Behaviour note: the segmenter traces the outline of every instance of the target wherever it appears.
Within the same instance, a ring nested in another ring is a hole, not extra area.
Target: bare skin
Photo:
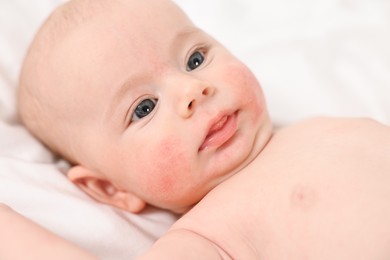
[[[61,238],[17,213],[7,206],[0,203],[0,224],[1,228],[0,237],[0,259],[11,259],[15,260],[22,259],[39,259],[43,260],[56,259],[62,259],[66,260],[70,259],[91,260],[97,258],[74,244]]]
[[[174,225],[165,237],[156,243],[152,250],[143,259],[195,259],[201,255],[203,259],[297,259],[372,259],[381,260],[390,259],[390,159],[390,128],[369,120],[345,119],[328,119],[309,120],[276,132],[264,151],[247,167],[212,191],[196,206]]]

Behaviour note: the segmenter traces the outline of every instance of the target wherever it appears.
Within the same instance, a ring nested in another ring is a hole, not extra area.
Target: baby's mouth
[[[217,117],[211,125],[202,145],[200,146],[199,151],[212,147],[220,147],[230,139],[235,133],[237,129],[237,111],[232,114],[225,115]]]

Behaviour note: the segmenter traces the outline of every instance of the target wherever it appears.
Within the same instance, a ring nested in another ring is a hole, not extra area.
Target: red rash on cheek
[[[251,71],[243,64],[239,62],[233,62],[230,66],[226,66],[223,72],[221,72],[224,78],[226,83],[233,87],[234,95],[238,97],[242,97],[241,100],[247,105],[255,105],[260,106],[257,108],[260,113],[264,108],[265,104],[263,95],[262,90],[260,84],[257,79]]]
[[[232,62],[230,65],[225,67],[223,71],[220,72],[222,76],[225,81],[226,82],[232,86],[236,86],[236,91],[242,95],[243,90],[244,91],[248,93],[249,89],[256,88],[260,89],[260,87],[259,83],[253,73],[243,64],[239,62]]]
[[[183,185],[183,180],[187,180],[184,176],[189,172],[189,165],[188,158],[185,153],[180,142],[173,137],[169,137],[160,141],[157,145],[153,147],[154,149],[150,151],[150,163],[146,166],[146,171],[148,182],[149,190],[151,193],[161,197],[169,197],[175,194]]]

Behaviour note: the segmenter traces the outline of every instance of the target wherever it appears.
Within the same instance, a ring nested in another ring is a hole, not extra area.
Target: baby
[[[19,97],[21,118],[32,133],[55,152],[67,159],[72,166],[68,173],[69,179],[96,200],[134,213],[139,212],[148,204],[184,214],[143,258],[150,259],[390,259],[390,128],[367,119],[339,119],[323,118],[311,119],[274,132],[261,88],[250,70],[214,39],[196,27],[171,0],[73,0],[56,10],[37,34],[26,57],[21,75]]]

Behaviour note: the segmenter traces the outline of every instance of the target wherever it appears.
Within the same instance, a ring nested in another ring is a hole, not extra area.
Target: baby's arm
[[[5,205],[0,203],[0,259],[38,259],[42,260],[47,259],[97,259],[80,248],[61,238],[52,233],[17,213]]]
[[[205,238],[198,234],[188,230],[180,229],[170,231],[156,242],[148,253],[138,259],[159,259],[163,260],[167,259],[172,260],[181,259],[192,260],[190,259],[198,260],[201,256],[201,259],[231,259],[228,255],[213,243],[209,240]]]

